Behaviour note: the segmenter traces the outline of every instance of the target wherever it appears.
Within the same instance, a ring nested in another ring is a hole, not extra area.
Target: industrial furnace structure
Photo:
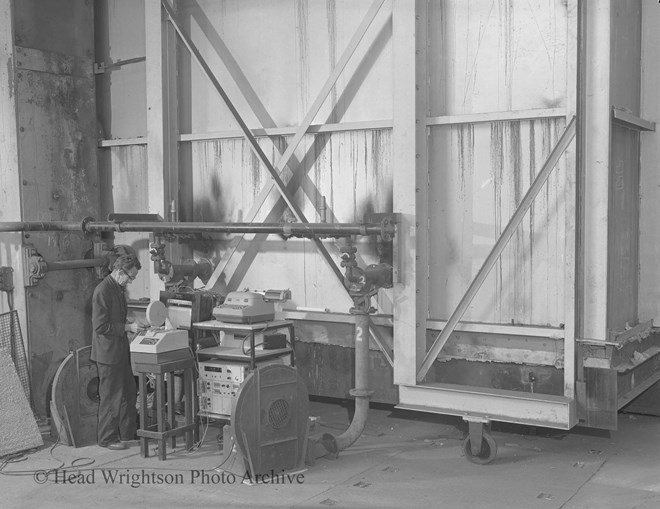
[[[481,0],[368,0],[354,1],[164,0],[83,2],[0,1],[3,8],[0,75],[1,149],[0,263],[4,269],[2,310],[15,308],[25,329],[35,413],[48,415],[53,377],[64,357],[90,343],[89,298],[108,259],[121,246],[129,246],[149,269],[141,272],[128,297],[135,303],[158,300],[162,290],[190,296],[204,290],[222,300],[247,288],[287,288],[292,298],[273,306],[274,318],[295,325],[295,366],[310,395],[389,403],[405,409],[460,416],[469,423],[465,452],[473,462],[488,463],[497,452],[488,427],[494,420],[570,430],[577,425],[614,430],[619,411],[660,380],[660,276],[656,262],[660,249],[658,158],[660,102],[655,91],[660,69],[649,64],[656,46],[660,11],[654,1],[572,0],[490,2]],[[355,367],[355,351],[367,344],[363,367]]]

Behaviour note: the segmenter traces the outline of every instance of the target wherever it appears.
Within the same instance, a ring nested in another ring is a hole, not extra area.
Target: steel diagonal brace
[[[418,382],[422,381],[472,301],[517,228],[537,195],[540,191],[559,160],[570,144],[576,133],[575,117],[573,117],[524,197],[484,262],[443,329],[434,342],[422,363],[416,377]]]
[[[170,17],[173,26],[186,46],[207,75],[235,119],[253,151],[266,168],[279,192],[299,222],[309,222],[298,205],[293,201],[277,171],[270,162],[226,93],[190,37],[182,30],[176,19],[175,13],[167,0],[160,1]],[[338,278],[344,278],[323,244],[318,238],[312,239],[320,253]]]
[[[288,146],[277,162],[275,166],[282,176],[294,153],[330,92],[374,20],[385,0],[375,0],[372,4],[332,72],[323,86]],[[208,287],[213,287],[216,283],[225,269],[229,260],[244,236],[239,236],[232,239],[228,249],[222,257],[208,283]],[[249,222],[254,220],[275,185],[273,180],[264,186],[247,215],[245,219]],[[247,104],[253,104],[249,100]],[[292,175],[295,173],[290,170]]]

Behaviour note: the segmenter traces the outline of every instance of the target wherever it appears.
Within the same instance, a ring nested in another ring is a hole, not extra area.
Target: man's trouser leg
[[[99,395],[100,399],[98,415],[98,424],[97,441],[99,445],[106,446],[114,442],[118,442],[120,438],[118,432],[120,409],[123,397],[124,374],[124,370],[121,365],[110,365],[97,363],[99,378]]]
[[[133,440],[137,429],[137,411],[136,407],[137,395],[137,390],[134,375],[130,366],[131,365],[127,365],[124,370],[123,381],[123,397],[121,403],[119,415],[119,427],[120,439],[125,441]]]

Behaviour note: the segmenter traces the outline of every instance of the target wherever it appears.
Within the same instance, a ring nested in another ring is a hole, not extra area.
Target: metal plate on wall
[[[92,59],[77,55],[87,46],[92,54],[93,40],[84,41],[81,34],[68,55],[30,48],[16,47],[16,86],[22,209],[22,219],[26,221],[78,221],[87,216],[98,217],[99,197],[97,163],[97,140],[94,79],[91,73]],[[26,293],[28,324],[27,328],[35,412],[41,416],[46,416],[49,386],[60,363],[69,352],[91,343],[91,296],[97,281],[93,271],[88,269],[75,269],[47,273],[37,286],[29,288]],[[48,261],[82,259],[92,247],[91,241],[76,233],[24,233],[24,244],[30,244]],[[57,19],[61,23],[73,23],[73,20]],[[89,4],[88,15],[91,24],[92,8]]]

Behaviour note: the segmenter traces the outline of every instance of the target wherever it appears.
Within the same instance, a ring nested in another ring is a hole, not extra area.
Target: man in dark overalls
[[[96,362],[98,368],[100,405],[99,403],[97,441],[100,446],[115,450],[125,449],[126,445],[121,442],[133,440],[137,427],[137,417],[136,404],[137,390],[130,362],[129,342],[126,331],[136,332],[142,327],[137,323],[127,324],[127,306],[125,291],[128,284],[134,280],[141,266],[137,257],[133,254],[119,256],[113,265],[113,271],[95,288],[92,299],[92,320],[93,332],[91,360]]]

